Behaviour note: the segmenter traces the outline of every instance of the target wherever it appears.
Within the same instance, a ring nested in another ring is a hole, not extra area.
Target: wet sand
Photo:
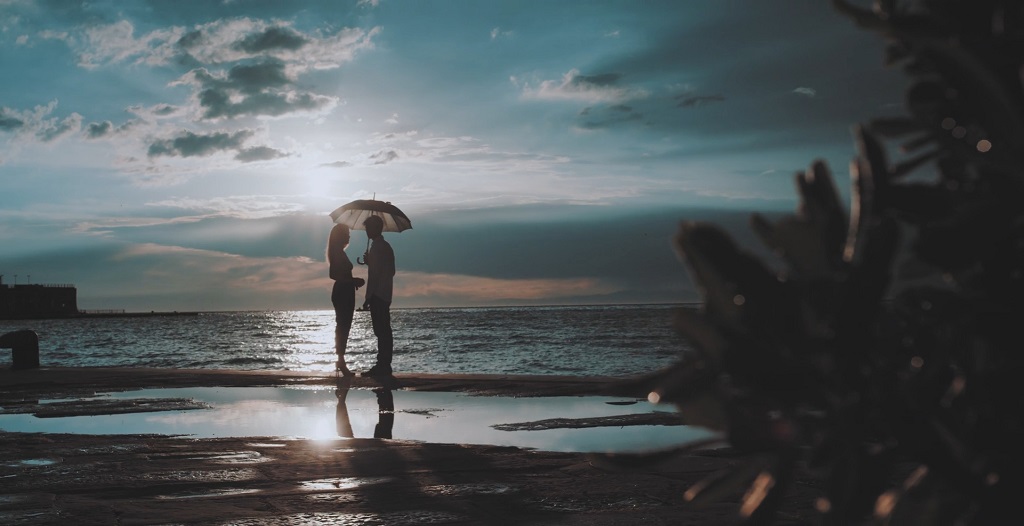
[[[73,435],[0,432],[0,524],[268,524],[390,524],[733,524],[741,494],[730,495],[722,502],[699,510],[686,505],[682,496],[687,487],[711,473],[742,461],[721,450],[676,457],[649,467],[616,468],[601,455],[531,451],[517,448],[372,439],[297,440],[272,437],[193,439],[151,435]],[[334,385],[335,377],[318,373],[96,368],[75,369],[45,368],[26,371],[0,370],[0,406],[7,408],[41,400],[88,396],[95,392],[158,387]],[[646,393],[631,393],[614,379],[542,376],[397,374],[393,388],[510,396],[623,395],[643,397]],[[812,487],[799,484],[780,517],[780,524],[799,523],[808,518],[815,495]],[[375,379],[356,377],[353,388],[378,387]]]

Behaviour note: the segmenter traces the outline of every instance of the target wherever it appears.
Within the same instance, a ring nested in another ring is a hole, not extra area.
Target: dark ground
[[[721,503],[697,510],[686,505],[682,495],[691,484],[740,460],[721,450],[677,457],[644,468],[618,469],[600,455],[528,451],[518,448],[425,443],[375,439],[297,440],[269,437],[202,439],[131,435],[101,436],[11,433],[0,431],[0,524],[134,524],[255,525],[316,524],[342,525],[413,524],[556,524],[596,526],[618,524],[734,524],[741,494],[728,495]],[[0,371],[0,408],[20,411],[37,400],[85,396],[97,391],[150,387],[334,384],[334,377],[315,374],[89,368]],[[606,394],[612,390],[606,378],[434,375],[397,375],[397,388],[518,396]],[[813,503],[817,494],[811,483],[798,484],[779,518],[779,524],[798,524],[813,520]],[[354,388],[377,386],[373,378],[356,378]]]

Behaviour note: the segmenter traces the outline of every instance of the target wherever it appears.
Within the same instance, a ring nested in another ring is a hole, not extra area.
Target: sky
[[[854,153],[850,127],[873,117],[900,115],[906,80],[899,71],[883,67],[885,42],[834,11],[826,0],[479,1],[475,0],[88,0],[0,0],[0,273],[5,284],[70,283],[78,288],[79,308],[148,311],[330,309],[330,282],[323,254],[334,208],[358,198],[390,201],[410,216],[414,229],[385,235],[397,254],[394,307],[688,302],[700,299],[671,241],[682,220],[717,222],[755,250],[747,224],[750,213],[791,213],[797,204],[793,176],[819,158],[831,165],[844,201],[848,201],[848,164]],[[367,247],[364,232],[354,231],[348,253],[353,262]]]

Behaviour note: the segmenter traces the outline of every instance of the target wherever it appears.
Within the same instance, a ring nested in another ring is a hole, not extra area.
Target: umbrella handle
[[[356,262],[361,265],[366,265],[366,263],[363,257],[357,257]],[[370,246],[370,241],[371,240],[367,239],[367,247],[365,253],[364,251],[364,256],[367,254]]]

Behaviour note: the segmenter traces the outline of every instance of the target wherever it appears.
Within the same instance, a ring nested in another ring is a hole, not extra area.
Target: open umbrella
[[[335,224],[346,224],[350,229],[365,230],[363,223],[369,216],[378,216],[382,218],[384,225],[383,232],[400,232],[412,228],[411,221],[400,209],[388,202],[371,200],[355,200],[336,209],[330,215]],[[357,258],[357,264],[365,264],[362,258]],[[369,238],[367,244],[367,252],[369,249]]]
[[[367,200],[355,200],[336,209],[330,215],[335,224],[347,224],[351,229],[364,230],[363,222],[369,217],[375,215],[381,217],[384,223],[384,232],[400,232],[412,228],[410,219],[399,209],[390,203],[373,199]]]

